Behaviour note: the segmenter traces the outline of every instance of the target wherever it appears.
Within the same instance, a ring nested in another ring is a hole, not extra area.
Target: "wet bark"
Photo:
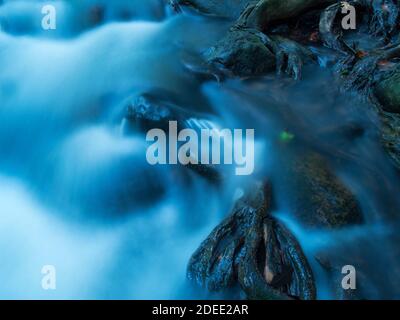
[[[188,266],[188,278],[211,291],[222,291],[231,289],[238,285],[245,294],[247,299],[315,299],[316,293],[312,271],[304,254],[299,244],[295,238],[282,224],[271,215],[272,195],[271,184],[258,182],[253,184],[236,204],[231,214],[217,227],[212,232],[193,255]]]

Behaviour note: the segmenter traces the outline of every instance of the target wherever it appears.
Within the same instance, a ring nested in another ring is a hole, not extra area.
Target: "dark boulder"
[[[248,0],[178,0],[177,3],[184,5],[188,5],[194,8],[202,13],[233,19],[237,19],[245,7],[250,1]]]
[[[276,64],[274,55],[266,45],[266,36],[257,30],[248,29],[242,30],[233,28],[227,35],[214,46],[207,51],[206,56],[207,61],[212,65],[219,67],[222,71],[229,72],[236,76],[254,76],[261,75],[274,70]]]

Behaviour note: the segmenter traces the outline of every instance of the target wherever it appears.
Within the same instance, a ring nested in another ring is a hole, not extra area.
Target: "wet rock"
[[[313,61],[313,54],[305,47],[293,41],[277,36],[269,37],[255,29],[243,29],[239,27],[233,27],[223,39],[221,40],[206,53],[206,59],[210,65],[218,67],[226,74],[243,77],[259,76],[275,70],[280,74],[283,70],[296,79],[300,79],[303,63]]]
[[[125,118],[128,122],[128,126],[133,129],[137,129],[141,131],[145,132],[154,128],[159,128],[168,131],[169,121],[177,121],[179,127],[183,128],[185,120],[188,116],[187,112],[179,106],[155,92],[151,92],[132,97],[125,101],[125,105],[124,109],[126,110]]]
[[[146,133],[153,128],[161,129],[168,133],[170,121],[176,121],[178,131],[185,129],[193,129],[201,136],[201,129],[210,129],[215,128],[216,119],[208,115],[197,113],[192,111],[188,111],[180,106],[173,97],[164,92],[158,92],[157,90],[150,92],[129,98],[124,103],[125,114],[124,119],[124,124],[123,128],[124,134],[129,134],[133,132],[139,132]],[[185,166],[211,182],[219,184],[223,179],[221,174],[214,165],[196,164],[189,164]]]
[[[381,116],[381,133],[380,131],[382,143],[385,149],[392,160],[394,165],[400,170],[400,115],[392,113],[382,113]]]
[[[270,215],[272,200],[272,192],[270,184],[256,183],[247,190],[245,194],[236,204],[231,215],[215,228],[191,258],[188,267],[188,278],[211,291],[219,291],[232,290],[238,286],[245,294],[247,299],[288,299],[292,298],[305,299],[314,299],[316,295],[312,272],[298,242],[288,230],[278,221]]]
[[[387,76],[383,79],[377,83],[374,89],[374,93],[380,102],[383,110],[388,112],[400,114],[400,70],[399,68],[394,72],[392,72]]]
[[[130,97],[124,101],[122,106],[123,112],[123,116],[127,122],[128,130],[130,129],[145,132],[154,128],[159,128],[168,131],[170,121],[176,121],[178,126],[178,130],[189,128],[199,131],[204,128],[213,128],[218,121],[217,118],[207,113],[195,111],[195,108],[187,104],[174,94],[163,90],[154,89],[150,91]]]
[[[302,65],[313,56],[309,50],[293,41],[280,37],[270,38],[263,33],[270,22],[275,22],[296,16],[306,9],[322,4],[326,4],[326,1],[311,0],[294,0],[283,2],[278,2],[274,0],[261,0],[259,1],[246,1],[246,7],[241,13],[234,25],[225,36],[206,53],[205,57],[210,65],[219,67],[226,74],[242,77],[259,76],[274,70],[276,68],[279,72],[285,67],[287,73],[296,79],[300,78]],[[218,7],[226,3],[224,1],[218,3]],[[214,1],[204,1],[204,3],[210,4]]]
[[[283,162],[282,175],[280,183],[288,189],[281,190],[289,203],[290,210],[302,224],[313,227],[336,228],[355,224],[359,224],[363,222],[362,212],[355,197],[333,172],[323,157],[317,153],[304,151],[286,156],[287,160]]]
[[[242,30],[233,28],[229,33],[206,53],[206,60],[212,65],[218,66],[224,71],[228,73],[230,72],[236,76],[254,76],[261,75],[274,70],[275,68],[275,56],[266,45],[266,36],[262,33],[256,30],[248,29]]]

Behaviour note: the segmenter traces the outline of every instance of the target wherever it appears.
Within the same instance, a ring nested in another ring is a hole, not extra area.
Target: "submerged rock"
[[[272,200],[272,192],[270,184],[255,183],[236,204],[231,215],[216,227],[191,258],[188,267],[188,278],[211,291],[225,291],[234,290],[239,287],[245,294],[247,299],[288,299],[292,298],[305,299],[315,299],[316,293],[312,271],[297,241],[283,224],[270,215]]]
[[[129,98],[124,104],[125,114],[125,118],[127,121],[128,129],[134,129],[145,132],[154,128],[159,128],[168,131],[169,121],[177,121],[180,128],[184,126],[185,121],[188,116],[187,112],[175,103],[168,99],[165,98],[156,92],[150,92]]]
[[[124,104],[125,113],[124,120],[124,134],[129,134],[132,132],[139,132],[146,133],[152,129],[161,129],[168,134],[169,130],[169,125],[171,121],[176,122],[178,131],[185,129],[194,129],[201,137],[201,130],[215,128],[215,119],[208,115],[195,112],[188,111],[179,105],[172,96],[164,92],[160,92],[156,91],[146,93],[127,99]],[[220,183],[223,178],[221,173],[217,169],[215,165],[195,164],[189,164],[185,166],[199,175],[214,183]]]
[[[284,194],[292,212],[302,224],[313,227],[337,228],[354,224],[359,224],[363,222],[363,216],[357,200],[354,196],[333,172],[323,157],[317,153],[313,152],[299,152],[293,155],[287,156],[287,160],[283,162],[281,185],[288,189],[281,190]]]

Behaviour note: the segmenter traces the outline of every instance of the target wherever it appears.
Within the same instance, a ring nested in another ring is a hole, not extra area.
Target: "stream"
[[[58,19],[57,29],[46,31],[40,28],[42,1],[6,1],[0,1],[0,211],[0,299],[168,299],[219,298],[218,294],[207,293],[190,285],[186,279],[186,268],[190,257],[215,226],[228,214],[237,195],[250,177],[227,176],[223,184],[216,186],[195,173],[179,166],[150,166],[146,161],[146,139],[141,133],[125,134],[123,115],[126,100],[146,92],[166,92],[177,99],[185,110],[209,115],[225,128],[255,128],[256,145],[255,178],[269,177],[274,184],[276,203],[274,215],[286,225],[298,239],[313,270],[319,299],[334,298],[334,286],[317,258],[323,255],[335,260],[340,266],[354,265],[361,270],[359,280],[368,299],[400,298],[400,257],[399,234],[400,186],[395,171],[379,142],[376,116],[373,109],[355,95],[343,93],[329,67],[330,54],[319,50],[319,65],[306,66],[301,81],[271,75],[254,79],[228,79],[222,82],[203,78],[188,67],[188,60],[193,61],[225,33],[229,26],[227,21],[193,14],[175,15],[160,1],[118,0],[55,1]],[[364,223],[339,229],[310,228],[304,225],[292,211],[288,200],[286,180],[282,178],[285,164],[292,155],[292,148],[311,148],[319,151],[356,198],[361,207]],[[53,265],[57,271],[57,290],[43,290],[41,269],[44,265]],[[346,130],[357,127],[357,138]],[[282,141],[282,133],[290,134],[290,141]]]

